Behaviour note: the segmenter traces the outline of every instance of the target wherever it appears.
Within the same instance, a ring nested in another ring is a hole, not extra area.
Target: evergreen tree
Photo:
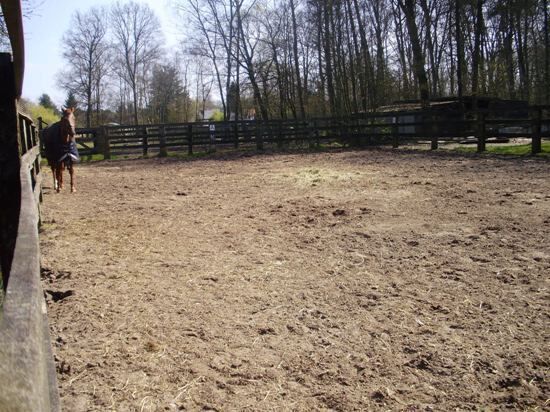
[[[69,91],[67,95],[67,97],[64,104],[64,107],[68,108],[73,107],[77,108],[78,103],[75,97],[75,94],[71,91]]]
[[[40,105],[55,112],[57,112],[57,110],[56,106],[48,94],[44,93],[39,97],[38,101]]]

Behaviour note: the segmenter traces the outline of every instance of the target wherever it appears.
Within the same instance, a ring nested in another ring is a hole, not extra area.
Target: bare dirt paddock
[[[43,231],[41,235],[43,275],[63,406],[66,411],[279,410],[541,410],[549,408],[550,324],[550,162],[538,159],[509,159],[400,151],[372,150],[334,153],[263,155],[185,161],[180,159],[113,161],[78,166],[78,192],[56,194],[46,187]]]

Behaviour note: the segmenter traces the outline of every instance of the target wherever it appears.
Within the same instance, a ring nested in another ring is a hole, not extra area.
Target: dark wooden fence
[[[19,110],[18,103],[21,92],[23,77],[23,37],[20,1],[2,2],[2,9],[10,36],[13,54],[0,53],[0,82],[2,86],[0,97],[0,267],[2,274],[2,292],[3,298],[0,317],[0,409],[8,411],[56,411],[60,410],[56,376],[51,348],[45,301],[40,279],[40,262],[38,228],[40,221],[40,210],[42,174],[40,168],[40,151],[37,129],[30,118]]]
[[[550,106],[533,106],[528,109],[510,113],[485,111],[452,113],[439,113],[435,111],[402,111],[379,113],[358,114],[343,118],[320,118],[303,120],[239,121],[225,122],[105,126],[97,128],[77,129],[77,142],[82,156],[101,154],[107,159],[115,155],[144,155],[157,154],[165,157],[169,152],[192,153],[206,151],[213,151],[219,148],[254,149],[305,147],[313,148],[334,143],[347,146],[389,145],[396,147],[413,141],[427,142],[431,149],[437,149],[441,141],[456,141],[477,143],[477,151],[484,151],[488,143],[501,142],[505,139],[516,137],[530,138],[532,153],[540,153],[542,139],[550,137]]]

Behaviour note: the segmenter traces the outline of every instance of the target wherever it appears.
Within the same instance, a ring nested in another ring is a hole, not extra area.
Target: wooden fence
[[[20,1],[2,2],[2,8],[10,36],[13,54],[0,53],[0,80],[2,87],[0,99],[0,267],[2,274],[2,291],[3,298],[0,317],[0,409],[8,411],[60,411],[56,374],[50,341],[45,300],[40,279],[40,262],[38,228],[40,221],[41,182],[40,155],[38,132],[30,117],[20,112],[18,105],[23,79],[23,38]]]
[[[426,141],[432,149],[437,149],[441,141],[468,141],[477,143],[477,150],[481,152],[485,150],[488,143],[500,142],[507,138],[520,137],[531,139],[533,153],[540,153],[542,139],[550,137],[550,106],[533,106],[523,112],[497,113],[488,111],[466,112],[450,114],[446,113],[411,111],[359,114],[343,118],[320,118],[303,120],[239,121],[224,122],[104,126],[97,128],[77,129],[77,141],[80,153],[84,156],[99,154],[108,159],[115,155],[146,155],[155,154],[166,156],[170,151],[191,154],[201,151],[213,151],[219,148],[253,148],[259,150],[270,148],[308,147],[312,148],[334,143],[349,146],[388,145],[395,147],[413,141]]]

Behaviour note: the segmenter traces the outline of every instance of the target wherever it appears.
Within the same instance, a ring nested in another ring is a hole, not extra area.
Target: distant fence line
[[[136,125],[114,125],[77,129],[77,142],[82,155],[102,154],[106,160],[115,155],[137,154],[146,156],[154,152],[161,156],[167,156],[168,152],[187,152],[190,156],[196,151],[212,151],[219,147],[250,148],[261,150],[268,148],[282,149],[292,146],[315,148],[323,144],[334,142],[349,146],[390,145],[395,148],[408,141],[429,140],[431,149],[437,149],[441,141],[459,141],[471,137],[475,138],[478,152],[485,152],[487,143],[498,142],[505,138],[518,137],[531,138],[532,153],[540,153],[542,139],[550,137],[550,106],[530,106],[526,115],[519,116],[514,112],[509,113],[482,111],[455,113],[438,113],[434,111],[404,111],[358,114],[347,117],[317,118],[305,120],[254,120]]]

